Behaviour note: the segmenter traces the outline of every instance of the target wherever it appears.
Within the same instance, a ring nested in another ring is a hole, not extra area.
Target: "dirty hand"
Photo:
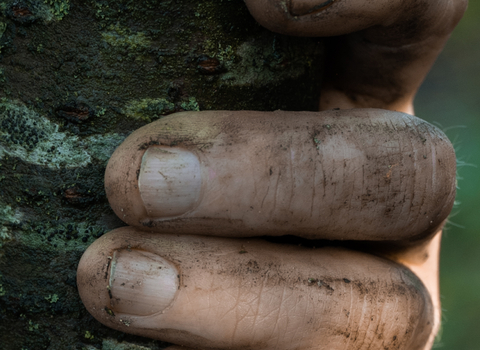
[[[339,36],[331,39],[326,78],[320,101],[321,112],[297,112],[209,111],[174,114],[137,130],[116,150],[107,167],[105,181],[107,196],[116,214],[130,226],[113,231],[96,241],[85,253],[78,267],[78,288],[87,310],[103,324],[122,331],[201,349],[430,349],[439,326],[438,261],[441,227],[451,209],[455,194],[455,155],[449,140],[436,128],[404,112],[413,113],[412,101],[416,90],[467,5],[464,0],[376,1],[344,0],[316,1],[246,0],[247,6],[260,24],[280,33],[303,36]],[[315,241],[303,246],[280,243],[277,236],[292,235]]]

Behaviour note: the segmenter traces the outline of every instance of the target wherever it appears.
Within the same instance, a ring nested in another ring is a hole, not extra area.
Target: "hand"
[[[380,107],[386,110],[362,109],[316,112],[202,112],[171,115],[136,131],[114,152],[106,171],[106,191],[116,215],[132,226],[112,231],[93,244],[83,256],[78,269],[78,287],[86,307],[100,322],[119,330],[196,348],[277,349],[428,349],[439,326],[438,277],[438,256],[440,229],[451,208],[455,193],[455,159],[452,147],[442,132],[414,117],[385,109],[412,112],[413,94],[464,9],[464,1],[446,1],[410,10],[410,4],[371,2],[360,7],[354,2],[336,0],[323,9],[310,6],[308,1],[283,7],[284,1],[246,1],[258,21],[274,30],[297,35],[333,35],[355,33],[337,38],[342,44],[322,94],[320,108]],[[269,242],[251,237],[288,235],[314,239],[307,247]],[[406,17],[416,30],[413,34],[402,27]]]
[[[291,35],[316,37],[317,36],[332,37],[327,48],[326,75],[321,93],[320,110],[335,108],[380,108],[400,111],[413,114],[413,100],[416,92],[446,41],[466,9],[468,0],[390,0],[284,0],[245,0],[250,10],[259,23],[275,32]]]

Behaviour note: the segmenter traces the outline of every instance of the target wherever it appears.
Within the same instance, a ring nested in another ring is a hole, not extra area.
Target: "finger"
[[[467,6],[467,0],[443,0],[439,1],[425,0],[377,0],[373,1],[351,0],[289,0],[245,0],[249,10],[259,23],[273,31],[285,34],[301,36],[343,36],[330,41],[327,47],[327,61],[320,103],[320,109],[340,108],[373,107],[402,111],[413,114],[413,99],[417,90],[446,41],[449,35],[462,16]]]
[[[162,119],[136,131],[116,150],[107,167],[105,179],[106,192],[112,207],[118,216],[128,224],[164,232],[229,236],[295,235],[308,238],[351,240],[410,240],[422,238],[434,232],[450,212],[455,197],[455,158],[453,148],[444,134],[434,127],[417,118],[403,114],[378,110],[352,110],[317,113],[299,112],[206,112],[177,114]]]
[[[432,30],[437,29],[440,34],[452,30],[465,10],[468,1],[462,0],[442,0],[438,1],[424,0],[376,0],[372,1],[352,0],[244,0],[250,12],[260,24],[273,31],[289,35],[303,36],[308,37],[336,36],[348,34],[373,27],[384,27],[374,29],[382,30],[387,34],[393,34],[388,31],[397,28],[397,38],[410,39],[414,40],[413,36],[423,39],[433,34]],[[402,33],[398,31],[402,25],[410,28]],[[439,24],[443,19],[442,29]],[[415,24],[415,28],[410,27]]]
[[[307,249],[288,245],[277,245],[257,240],[230,239],[198,236],[158,235],[139,232],[132,232],[132,228],[123,228],[103,236],[90,247],[80,261],[77,278],[80,295],[88,311],[103,324],[121,331],[187,346],[205,349],[366,349],[389,348],[415,350],[423,348],[432,330],[433,312],[431,301],[422,283],[406,268],[388,260],[362,253],[336,248]]]

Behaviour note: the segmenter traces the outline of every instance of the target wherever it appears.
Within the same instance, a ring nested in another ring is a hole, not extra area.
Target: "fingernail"
[[[300,16],[312,14],[323,10],[333,4],[336,0],[313,1],[309,0],[298,1],[292,0],[290,3],[290,13],[295,16]]]
[[[181,215],[193,209],[198,202],[200,196],[201,184],[201,172],[199,160],[193,153],[182,149],[167,147],[150,147],[145,153],[143,157],[138,181],[139,185],[140,194],[148,215],[151,218],[169,218]]]
[[[107,288],[110,296],[111,309],[116,313],[120,313],[138,316],[145,316],[154,314],[165,310],[173,301],[178,288],[178,270],[163,258],[155,254],[149,252],[129,249],[115,251],[110,264],[110,270],[109,283]]]

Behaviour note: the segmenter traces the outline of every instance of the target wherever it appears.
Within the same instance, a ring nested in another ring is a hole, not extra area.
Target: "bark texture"
[[[109,230],[124,225],[112,212],[105,197],[103,178],[106,162],[117,145],[133,130],[165,115],[184,110],[316,110],[323,57],[322,43],[316,38],[295,38],[274,34],[256,24],[249,14],[242,0],[183,0],[179,1],[143,0],[90,0],[80,1],[58,0],[13,0],[0,2],[0,204],[0,349],[163,349],[165,343],[128,335],[106,328],[90,316],[79,299],[76,286],[76,268],[81,255],[89,244]]]

